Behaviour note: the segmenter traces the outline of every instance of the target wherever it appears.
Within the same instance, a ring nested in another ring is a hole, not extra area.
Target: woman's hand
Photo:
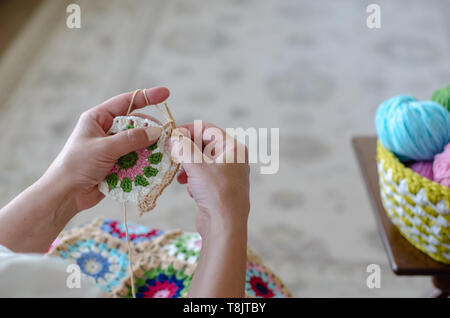
[[[132,96],[132,92],[116,96],[82,114],[75,128],[63,149],[45,174],[46,178],[58,180],[57,175],[62,176],[71,183],[70,187],[74,196],[77,210],[80,211],[96,205],[103,197],[97,186],[107,175],[115,163],[120,157],[138,149],[146,147],[155,142],[160,136],[162,130],[158,127],[140,128],[132,129],[110,136],[105,135],[112,125],[114,117],[126,115]],[[150,104],[162,103],[169,95],[168,89],[163,87],[156,87],[145,91]],[[147,106],[142,91],[136,95],[132,110]]]
[[[246,227],[250,208],[249,193],[249,168],[247,157],[247,148],[228,135],[224,131],[212,124],[203,124],[196,127],[192,124],[178,126],[178,135],[170,139],[169,147],[173,158],[181,163],[182,169],[177,177],[178,183],[187,185],[187,191],[197,204],[198,210],[196,224],[198,232],[203,236],[207,235],[210,227],[224,227],[228,230],[236,229],[241,230]],[[194,144],[194,130],[201,135],[201,144]],[[238,151],[243,154],[241,162],[237,162]],[[232,159],[227,162],[227,158]]]
[[[247,161],[247,150],[245,146],[239,143],[214,125],[208,124],[196,128],[194,123],[178,127],[178,133],[170,139],[169,147],[173,158],[181,163],[182,171],[177,178],[179,183],[186,184],[188,193],[196,202],[198,209],[196,220],[196,227],[202,237],[202,248],[194,277],[189,292],[189,297],[243,297],[245,288],[245,274],[247,239],[247,222],[250,208],[249,193],[249,167]],[[201,141],[194,145],[194,130],[203,137]]]
[[[153,128],[132,129],[110,136],[105,135],[112,125],[115,116],[126,115],[133,93],[129,92],[115,97],[83,113],[74,130],[63,149],[42,177],[0,210],[0,243],[12,250],[18,252],[45,252],[56,237],[73,216],[80,211],[91,207],[98,203],[103,197],[97,186],[100,181],[104,179],[118,158],[132,151],[148,146],[153,143],[159,138],[161,131]],[[166,100],[169,95],[168,89],[162,86],[146,90],[147,98],[152,105]],[[142,90],[135,97],[131,110],[141,108],[147,105]]]

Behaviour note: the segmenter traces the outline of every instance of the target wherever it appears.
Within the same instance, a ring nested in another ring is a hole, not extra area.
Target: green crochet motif
[[[115,188],[116,188],[118,181],[118,175],[116,173],[112,173],[107,176],[106,179],[108,185],[111,190]]]
[[[187,233],[177,238],[174,244],[177,248],[179,252],[183,253],[188,257],[194,256],[198,258],[200,253],[201,252],[190,249],[187,246],[187,242],[190,240],[195,239],[200,239],[199,235],[196,233]]]
[[[177,279],[181,279],[187,282],[187,287],[189,287],[190,283],[192,280],[192,275],[189,275],[185,273],[183,269],[178,270],[174,269],[173,265],[166,266],[168,267],[164,269],[163,269],[159,267],[154,269],[149,270],[145,272],[144,273],[144,277],[151,278],[149,279],[156,278],[162,273],[168,276],[175,275]]]
[[[132,188],[132,182],[130,178],[126,177],[124,178],[123,178],[120,184],[120,186],[124,192],[131,192]]]
[[[149,185],[148,180],[147,182],[146,178],[141,175],[136,175],[135,178],[134,182],[136,186],[142,186],[144,187]]]
[[[119,158],[118,162],[117,163],[121,169],[128,169],[134,166],[136,163],[138,159],[138,155],[136,151],[133,151]]]
[[[152,164],[157,164],[161,162],[163,154],[159,152],[157,152],[152,154],[148,157],[148,161]]]
[[[156,149],[158,147],[157,142],[151,145],[146,148],[147,150],[152,151]]]
[[[130,124],[128,124],[125,129],[126,130],[134,128],[134,126]]]
[[[155,168],[150,166],[148,166],[143,169],[143,171],[145,176],[149,178],[153,176],[156,176],[158,172],[158,169]]]

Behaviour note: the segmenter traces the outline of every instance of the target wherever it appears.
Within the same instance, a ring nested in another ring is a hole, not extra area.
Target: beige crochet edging
[[[81,228],[75,228],[61,235],[59,239],[60,241],[50,248],[47,255],[54,255],[59,256],[60,251],[66,251],[68,247],[66,246],[76,243],[76,241],[84,239],[92,239],[98,243],[105,243],[109,248],[113,248],[119,251],[124,253],[128,253],[128,248],[125,242],[104,232],[99,228],[93,227],[90,223],[87,227]],[[100,219],[96,219],[95,222],[96,222]]]
[[[175,162],[172,158],[170,158],[171,162],[168,169],[162,178],[160,183],[154,186],[151,192],[150,192],[143,197],[143,199],[138,202],[138,208],[140,212],[141,217],[145,212],[149,212],[155,208],[157,200],[167,186],[171,184],[179,168],[180,164]],[[172,122],[168,122],[161,127],[164,132],[168,127],[167,133],[170,139],[173,131]]]

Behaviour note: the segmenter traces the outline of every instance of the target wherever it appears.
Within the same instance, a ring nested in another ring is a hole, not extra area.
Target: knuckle
[[[87,110],[85,111],[81,114],[79,119],[81,120],[79,121],[85,121],[89,119],[90,119],[90,118],[92,115],[90,110]]]
[[[210,122],[206,122],[204,125],[205,128],[216,128],[218,127],[214,124]]]

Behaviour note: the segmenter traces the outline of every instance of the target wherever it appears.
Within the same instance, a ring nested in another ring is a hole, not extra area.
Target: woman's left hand
[[[161,133],[161,128],[155,127],[130,129],[114,135],[108,136],[106,134],[112,125],[114,117],[126,115],[133,93],[129,92],[114,97],[97,106],[90,109],[82,114],[74,130],[60,153],[45,174],[44,178],[69,181],[71,192],[75,195],[74,200],[78,211],[89,208],[97,204],[103,197],[97,186],[107,175],[115,163],[120,157],[138,149],[146,147],[157,141]],[[149,104],[161,103],[169,97],[169,90],[164,87],[156,87],[138,92],[131,110],[138,109],[146,106],[146,101],[143,95],[145,91]]]
[[[107,175],[117,160],[122,156],[135,150],[149,146],[159,138],[161,130],[157,128],[140,128],[130,129],[111,136],[106,135],[112,125],[114,117],[126,114],[133,96],[133,92],[128,92],[117,96],[83,113],[63,149],[42,177],[16,197],[0,210],[0,244],[16,252],[45,252],[67,223],[80,211],[94,206],[103,198],[103,194],[98,190],[98,185]],[[145,90],[149,104],[156,104],[164,101],[169,95],[169,89],[162,87]],[[147,103],[141,90],[136,96],[130,111],[144,107]]]

